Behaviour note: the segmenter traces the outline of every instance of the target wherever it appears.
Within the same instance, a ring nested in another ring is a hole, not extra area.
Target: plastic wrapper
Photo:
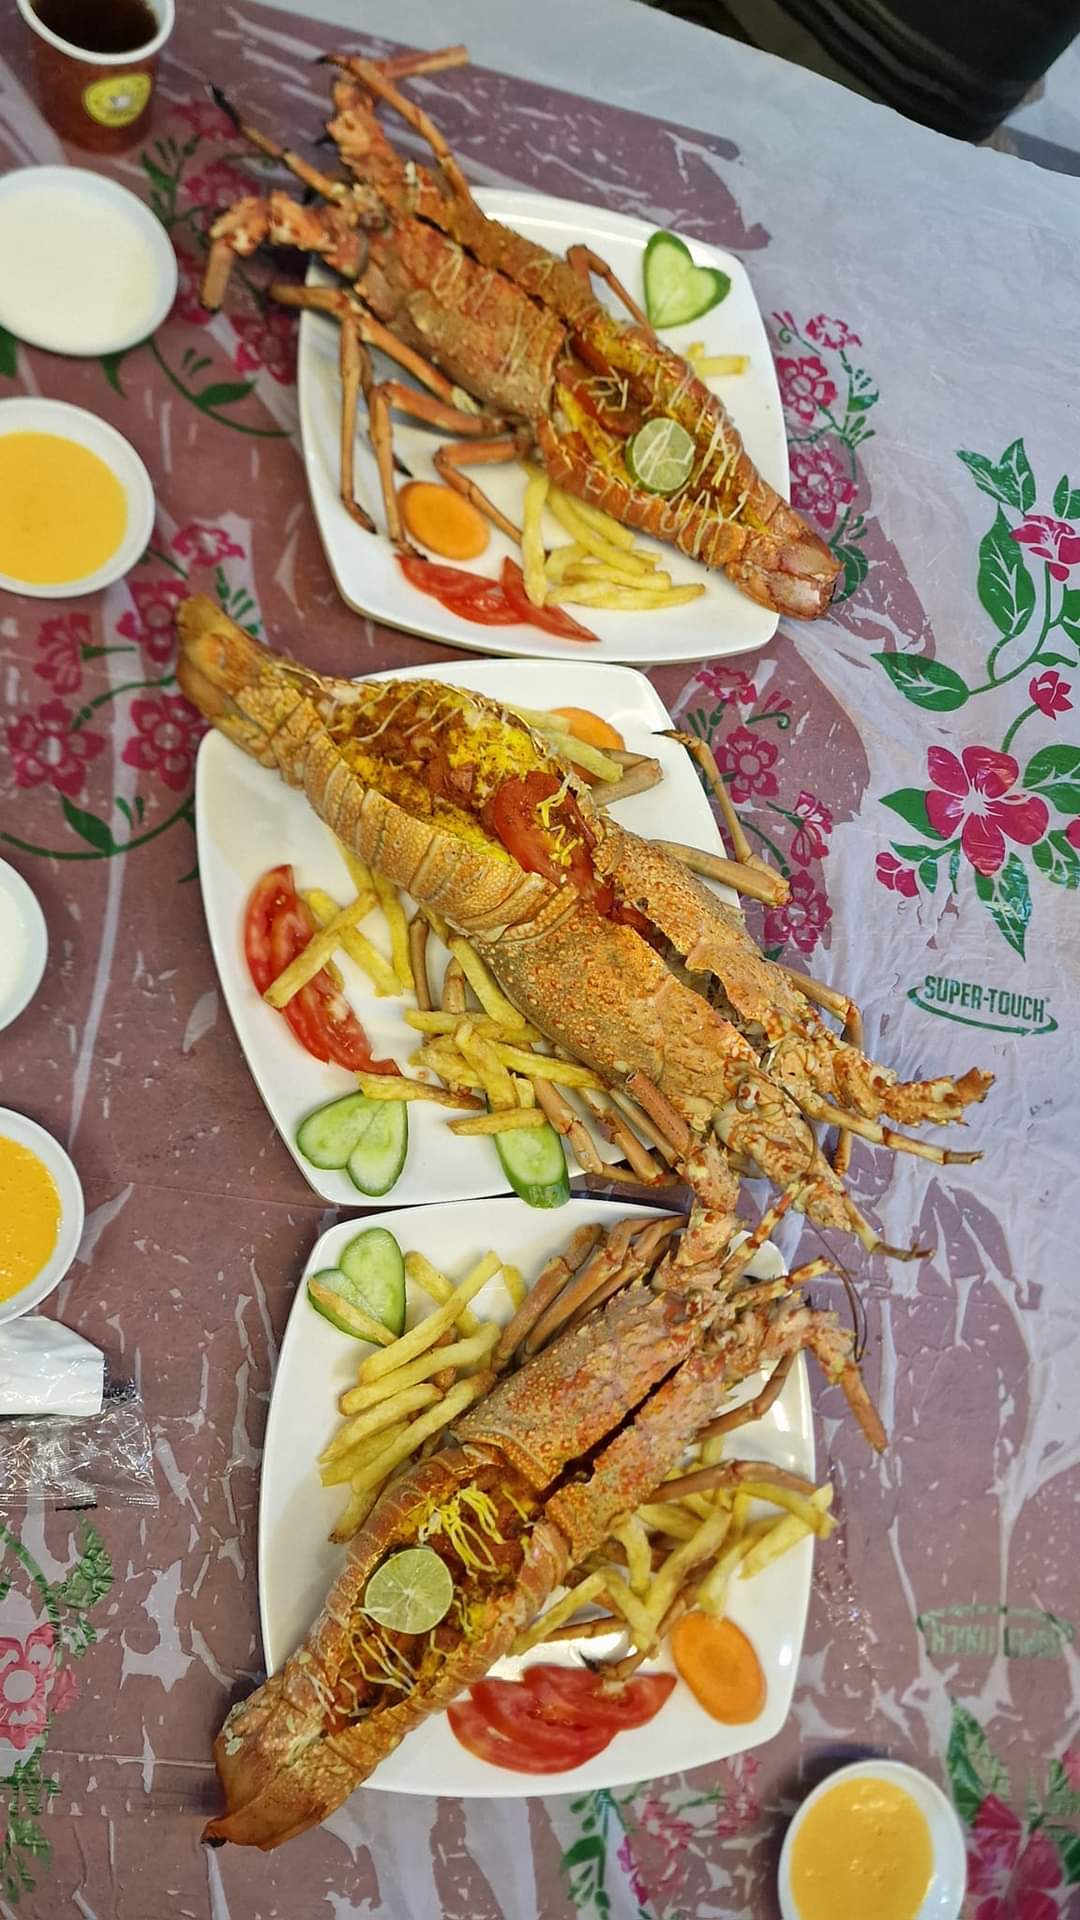
[[[87,1416],[18,1416],[0,1420],[0,1511],[15,1511],[40,1503],[64,1509],[100,1506],[157,1506],[158,1500],[153,1471],[152,1441],[138,1389],[133,1382],[107,1379],[101,1411]]]

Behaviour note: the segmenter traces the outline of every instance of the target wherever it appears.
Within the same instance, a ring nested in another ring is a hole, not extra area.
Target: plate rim
[[[309,496],[326,564],[342,602],[360,617],[442,646],[510,658],[532,658],[559,662],[579,659],[581,644],[527,628],[479,628],[442,608],[449,631],[436,631],[428,624],[374,611],[347,593],[337,563],[337,543],[323,517],[329,506],[316,482],[315,356],[310,347],[320,315],[304,310],[299,321],[297,396],[302,455]],[[552,206],[569,215],[582,214],[613,228],[621,239],[645,240],[658,229],[639,216],[521,188],[476,187],[475,198],[482,211],[506,217]],[[695,260],[702,255],[707,265],[734,266],[747,284],[768,350],[761,376],[778,419],[783,471],[780,493],[786,498],[790,488],[790,449],[776,370],[761,307],[746,265],[738,254],[704,239],[680,235]],[[774,643],[782,616],[776,611],[769,631],[744,643],[702,650],[700,633],[691,644],[672,645],[649,661],[640,656],[620,656],[618,639],[597,638],[603,653],[595,657],[606,664],[624,664],[641,670],[670,665],[684,665],[714,658],[736,658]],[[500,641],[500,633],[530,634],[527,641]]]

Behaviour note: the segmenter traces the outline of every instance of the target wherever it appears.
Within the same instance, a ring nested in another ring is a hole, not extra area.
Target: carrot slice
[[[469,501],[450,488],[433,482],[413,481],[401,489],[398,498],[407,529],[419,543],[444,557],[461,560],[474,558],[483,552],[488,545],[490,534],[488,523]]]
[[[766,1680],[758,1657],[748,1638],[730,1619],[713,1617],[694,1610],[678,1621],[671,1633],[671,1649],[675,1665],[703,1708],[719,1720],[733,1725],[752,1721],[759,1715],[766,1701]]]
[[[619,732],[602,718],[588,710],[567,706],[550,710],[565,720],[572,735],[583,742],[600,750],[609,749],[624,749],[625,741]]]

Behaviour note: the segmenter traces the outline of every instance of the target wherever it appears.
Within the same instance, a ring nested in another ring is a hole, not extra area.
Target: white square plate
[[[335,1207],[368,1205],[344,1172],[315,1169],[295,1149],[299,1121],[314,1108],[354,1089],[355,1081],[345,1069],[319,1062],[304,1051],[281,1016],[262,1001],[248,973],[241,937],[245,908],[256,881],[271,867],[291,862],[300,887],[321,886],[343,903],[353,892],[335,839],[301,794],[213,730],[202,742],[197,766],[196,821],[201,888],[211,943],[226,1004],[253,1077],[282,1138],[312,1188]],[[434,678],[529,708],[571,703],[600,713],[622,732],[630,749],[656,755],[665,772],[659,787],[615,805],[613,816],[647,837],[673,839],[718,852],[722,849],[711,809],[687,754],[676,742],[655,738],[653,730],[671,725],[670,717],[650,683],[636,671],[592,662],[566,663],[554,673],[549,662],[490,662],[414,668],[380,678]],[[445,1109],[414,1101],[409,1112],[410,1147],[406,1165],[391,1194],[395,1206],[509,1192],[493,1143],[450,1133]],[[404,1023],[405,1000],[375,997],[369,979],[344,955],[338,956],[347,995],[378,1056],[393,1056],[403,1068],[421,1037]],[[446,953],[434,937],[428,945],[433,981],[441,982]],[[388,953],[382,916],[375,912],[363,928]]]
[[[309,1274],[335,1264],[348,1240],[368,1226],[382,1225],[395,1235],[403,1251],[420,1251],[455,1279],[490,1248],[520,1268],[528,1285],[578,1226],[591,1221],[653,1216],[656,1210],[595,1199],[575,1199],[555,1214],[534,1212],[514,1197],[388,1212],[341,1223],[322,1235],[310,1254],[282,1342],[268,1419],[260,1491],[259,1576],[261,1622],[267,1671],[275,1671],[305,1638],[348,1551],[326,1538],[345,1501],[342,1487],[322,1488],[314,1461],[338,1426],[337,1397],[355,1381],[357,1365],[370,1348],[338,1332],[308,1305],[304,1283]],[[766,1704],[754,1722],[730,1727],[708,1716],[682,1682],[648,1725],[619,1735],[601,1754],[571,1773],[523,1776],[480,1761],[459,1744],[444,1713],[423,1722],[376,1770],[366,1785],[393,1792],[495,1798],[613,1787],[707,1764],[768,1741],[780,1730],[789,1712],[806,1620],[813,1560],[812,1542],[806,1539],[753,1579],[732,1582],[729,1615],[753,1641],[767,1680]],[[732,1457],[759,1459],[812,1479],[815,1465],[811,1407],[804,1360],[800,1357],[773,1409],[732,1437]],[[574,1644],[564,1642],[497,1663],[492,1672],[512,1678],[534,1659],[578,1664]],[[480,1317],[506,1322],[512,1309],[499,1275],[472,1302]],[[758,1278],[773,1278],[785,1270],[776,1248],[763,1247],[749,1270]],[[409,1323],[433,1307],[410,1289]],[[757,1376],[731,1396],[730,1405],[760,1390]],[[615,1648],[615,1639],[589,1641],[589,1651],[602,1656]],[[667,1652],[650,1667],[672,1671]]]
[[[356,447],[356,490],[381,530],[373,535],[358,527],[341,504],[339,489],[340,402],[337,323],[307,312],[301,321],[298,376],[300,417],[307,474],[324,549],[341,595],[353,608],[379,621],[471,650],[524,656],[580,658],[583,644],[555,638],[529,626],[480,627],[457,616],[407,582],[387,538],[376,469],[364,419]],[[733,655],[764,645],[776,631],[779,617],[746,597],[720,573],[708,571],[667,545],[636,536],[658,553],[675,583],[703,582],[707,592],[691,603],[653,614],[572,608],[599,638],[589,658],[651,665]],[[695,264],[718,267],[731,277],[731,289],[722,303],[696,321],[663,331],[665,343],[680,351],[700,339],[710,355],[744,353],[751,357],[748,372],[709,383],[728,406],[749,453],[765,480],[786,497],[789,477],[787,445],[777,381],[767,335],[746,270],[735,256],[697,240],[687,242]],[[557,198],[513,190],[482,189],[475,196],[484,211],[556,253],[582,241],[605,257],[634,298],[643,298],[642,257],[654,228],[636,218]],[[434,479],[433,455],[446,437],[395,415],[394,448],[414,479]],[[520,465],[486,467],[477,477],[496,504],[520,524],[525,481]],[[489,547],[470,569],[497,578],[504,555],[519,551],[494,527]],[[568,538],[555,522],[548,520],[551,545]],[[597,285],[597,296],[626,317],[607,290]],[[309,277],[316,284],[331,284],[329,276],[315,268]],[[388,362],[375,355],[380,379],[391,371]]]

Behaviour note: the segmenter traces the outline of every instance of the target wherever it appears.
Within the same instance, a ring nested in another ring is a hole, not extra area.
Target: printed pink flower
[[[997,1893],[1015,1865],[1020,1853],[1022,1827],[1018,1816],[995,1795],[990,1794],[980,1803],[967,1835],[968,1889],[971,1893]]]
[[[1041,1829],[1031,1833],[1004,1887],[980,1903],[975,1910],[974,1920],[1059,1920],[1060,1907],[1052,1892],[1062,1884],[1063,1871],[1056,1847],[1048,1834]],[[975,1884],[969,1874],[969,1891],[982,1891]]]
[[[724,1763],[731,1777],[731,1784],[718,1811],[715,1831],[719,1837],[730,1838],[747,1826],[755,1823],[760,1818],[761,1812],[756,1783],[756,1777],[760,1769],[760,1762],[751,1754],[743,1754]]]
[[[808,873],[800,872],[793,875],[790,882],[790,898],[784,906],[769,909],[764,920],[765,944],[771,947],[786,944],[789,940],[804,954],[812,951],[832,916],[825,892],[815,889]]]
[[[906,897],[916,897],[918,890],[918,884],[914,871],[906,866],[891,853],[881,853],[876,858],[876,879],[885,887]]]
[[[47,1623],[34,1629],[23,1643],[14,1638],[0,1638],[0,1737],[22,1752],[45,1732],[51,1712],[61,1710],[73,1698],[74,1686],[66,1668],[57,1668],[54,1662],[54,1629]]]
[[[175,317],[191,325],[205,326],[209,324],[213,316],[201,301],[200,294],[202,279],[202,269],[188,256],[177,249],[178,289],[172,312]]]
[[[616,1858],[619,1866],[626,1873],[631,1894],[640,1907],[646,1906],[649,1896],[633,1856],[629,1834],[625,1834],[616,1851]]]
[[[185,191],[193,201],[206,206],[216,212],[234,201],[258,193],[258,183],[252,173],[244,171],[222,157],[210,162],[200,173],[186,175],[183,182]]]
[[[744,801],[754,794],[769,796],[778,793],[778,782],[770,770],[777,758],[777,747],[744,727],[739,727],[729,734],[720,747],[717,758],[722,772],[729,774],[731,798],[736,802]]]
[[[88,762],[103,752],[106,744],[104,737],[84,729],[71,731],[72,710],[58,699],[52,699],[31,712],[25,713],[7,724],[7,738],[15,768],[16,785],[30,788],[47,780],[58,792],[70,797],[76,796],[84,787]]]
[[[653,1894],[666,1891],[681,1877],[687,1855],[696,1851],[696,1834],[692,1822],[680,1816],[674,1806],[668,1806],[659,1792],[653,1791],[647,1795],[642,1808],[638,1830],[649,1839],[658,1843],[664,1861]]]
[[[201,565],[212,566],[227,558],[243,556],[243,548],[234,542],[224,528],[193,521],[184,527],[172,540],[173,550],[179,555]]]
[[[698,684],[723,704],[735,704],[753,705],[756,695],[752,675],[743,670],[716,665],[709,665],[699,669]]]
[[[1014,540],[1029,547],[1033,554],[1047,561],[1050,574],[1057,580],[1064,580],[1073,566],[1080,564],[1080,533],[1070,523],[1045,516],[1027,516],[1020,527],[1012,530]]]
[[[838,510],[854,498],[855,487],[830,444],[820,441],[814,445],[794,444],[791,450],[791,503],[799,509],[810,512],[826,528],[834,524]]]
[[[163,695],[157,698],[141,698],[133,702],[131,712],[138,734],[127,742],[122,755],[124,762],[141,770],[156,772],[167,787],[180,792],[188,783],[199,739],[204,729],[201,717],[183,696]]]
[[[828,837],[833,825],[831,812],[811,794],[805,790],[800,792],[795,802],[794,811],[802,823],[794,835],[791,846],[792,859],[806,866],[815,858],[819,858],[827,851]]]
[[[297,323],[295,314],[281,307],[273,307],[265,314],[232,314],[232,323],[240,339],[234,356],[237,369],[241,371],[257,371],[264,367],[279,384],[294,384],[296,377]]]
[[[125,613],[117,623],[117,632],[139,644],[149,661],[156,666],[162,666],[172,661],[176,644],[174,621],[176,608],[187,595],[187,584],[177,577],[150,581],[129,581],[129,589],[135,602],[135,609]]]
[[[836,397],[836,387],[822,361],[815,355],[797,359],[780,357],[776,362],[783,404],[805,424],[811,424],[818,408],[829,408]]]
[[[1062,1767],[1069,1785],[1074,1792],[1080,1792],[1080,1746],[1070,1746],[1062,1756]],[[1080,820],[1073,821],[1073,826],[1077,831],[1077,838],[1080,839]]]
[[[1056,671],[1047,670],[1031,679],[1028,689],[1030,699],[1048,718],[1055,718],[1060,713],[1071,709],[1073,704],[1070,698],[1071,683],[1064,681]]]
[[[208,101],[190,101],[177,106],[173,110],[176,117],[184,121],[199,138],[230,137],[235,131],[233,123],[224,111]]]
[[[45,621],[39,630],[36,645],[42,658],[35,666],[35,674],[51,684],[56,694],[72,694],[80,688],[83,679],[82,647],[90,643],[90,620],[87,614],[73,613]]]
[[[805,329],[806,334],[819,345],[832,350],[838,350],[850,345],[861,345],[861,339],[849,327],[845,321],[831,318],[822,313],[807,321]]]
[[[1049,816],[1047,804],[1038,796],[1022,793],[1006,798],[1020,773],[1017,761],[1010,756],[986,746],[965,747],[959,760],[949,749],[934,747],[928,751],[928,772],[934,788],[926,795],[927,816],[934,830],[947,839],[959,832],[965,856],[978,872],[989,876],[1000,870],[1006,855],[1006,837],[1021,845],[1034,845],[1046,832]]]
[[[1080,816],[1073,819],[1065,830],[1065,838],[1072,847],[1080,851]],[[1080,1779],[1077,1783],[1077,1790],[1080,1791]]]

